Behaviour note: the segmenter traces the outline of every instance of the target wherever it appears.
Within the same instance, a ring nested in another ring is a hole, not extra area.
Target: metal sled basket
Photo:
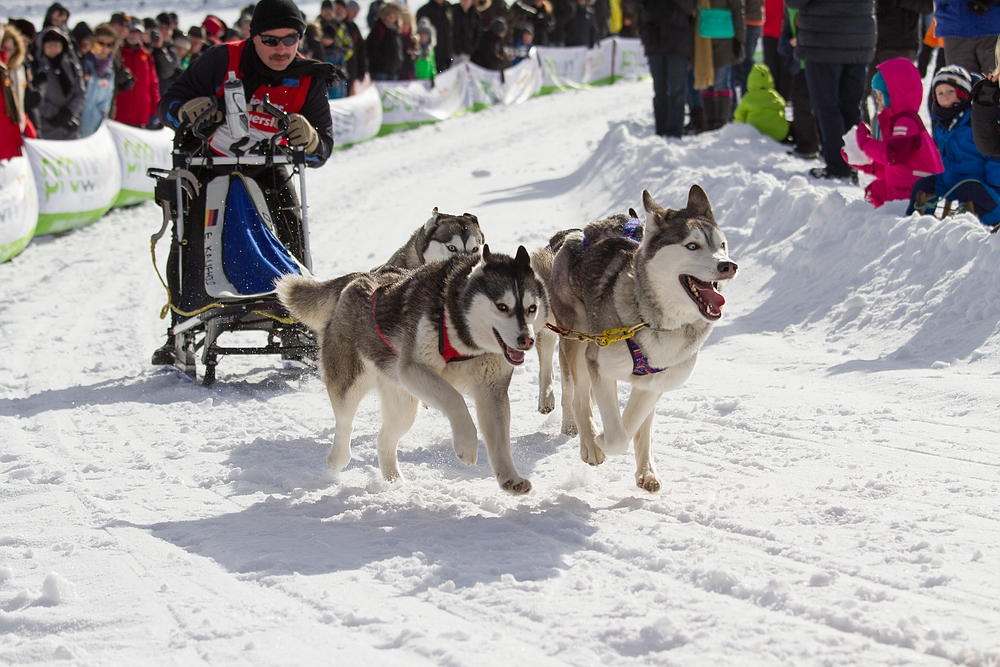
[[[313,333],[290,316],[273,291],[273,280],[288,272],[308,273],[312,270],[307,217],[304,150],[292,150],[278,143],[287,131],[288,117],[265,100],[265,109],[277,118],[279,133],[233,158],[211,155],[205,134],[189,130],[176,133],[173,170],[150,169],[147,173],[156,180],[156,200],[163,210],[163,226],[150,240],[153,263],[159,275],[155,253],[157,241],[171,229],[166,281],[160,276],[168,297],[160,318],[171,317],[166,344],[153,354],[153,364],[173,366],[195,380],[200,355],[203,385],[214,384],[219,358],[226,355],[279,355],[283,359],[313,363],[318,351]],[[267,336],[258,346],[244,343],[220,345],[221,334],[247,331],[261,332]],[[298,200],[290,181],[298,176]]]

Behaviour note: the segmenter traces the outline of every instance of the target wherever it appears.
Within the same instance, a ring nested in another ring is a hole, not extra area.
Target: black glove
[[[1000,106],[1000,84],[988,79],[983,79],[974,85],[971,92],[974,103],[980,106],[993,107]]]
[[[36,85],[40,85],[44,84],[47,80],[47,72],[43,71],[38,71],[40,72],[35,73],[31,82]]]

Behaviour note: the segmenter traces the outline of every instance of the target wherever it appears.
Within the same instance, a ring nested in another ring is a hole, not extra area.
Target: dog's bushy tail
[[[300,275],[290,274],[280,279],[275,286],[280,301],[294,318],[316,332],[321,332],[334,312],[342,292],[358,274],[350,274],[326,281],[317,281]]]

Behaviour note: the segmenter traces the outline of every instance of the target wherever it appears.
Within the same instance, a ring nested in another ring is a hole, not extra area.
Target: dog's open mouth
[[[497,330],[493,329],[496,338],[502,350],[505,357],[510,364],[517,366],[524,363],[525,356],[525,352],[507,345]]]
[[[721,309],[725,302],[724,297],[717,291],[718,283],[702,281],[689,275],[681,275],[680,280],[688,294],[698,306],[703,316],[710,320],[718,320],[722,315]]]

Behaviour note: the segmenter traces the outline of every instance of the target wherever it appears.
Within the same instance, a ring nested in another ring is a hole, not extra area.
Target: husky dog
[[[372,269],[372,273],[389,272],[396,276],[400,270],[412,270],[424,265],[448,259],[458,254],[476,254],[485,242],[477,217],[469,213],[464,213],[460,216],[442,213],[435,207],[430,218],[412,234],[407,243],[397,250],[386,263]],[[365,272],[353,272],[322,282],[326,289],[317,293],[318,301],[300,306],[303,310],[314,309],[320,313],[333,312],[342,289]]]
[[[510,408],[507,390],[515,366],[522,364],[535,339],[535,327],[545,322],[549,311],[545,287],[532,269],[527,249],[520,247],[514,257],[491,253],[484,245],[481,256],[461,255],[408,272],[390,269],[359,275],[334,294],[338,287],[289,274],[276,284],[280,300],[292,314],[318,334],[321,372],[335,412],[336,432],[326,461],[336,471],[349,464],[353,420],[360,401],[373,387],[380,394],[383,423],[376,441],[379,465],[385,480],[401,479],[396,453],[397,442],[412,427],[420,401],[446,414],[451,424],[454,450],[461,461],[475,465],[478,451],[477,430],[461,393],[473,397],[492,469],[502,489],[517,494],[529,492],[531,484],[517,473],[510,452]],[[320,309],[317,304],[332,304],[334,308]]]
[[[718,291],[719,283],[735,277],[738,266],[729,259],[725,236],[716,224],[708,197],[696,184],[690,190],[686,208],[677,211],[660,208],[646,190],[641,195],[647,216],[640,243],[634,233],[638,222],[620,214],[554,238],[550,246],[556,249],[548,284],[552,311],[558,327],[593,334],[645,323],[631,338],[602,347],[565,336],[560,342],[561,371],[572,385],[571,399],[573,416],[580,438],[582,460],[594,466],[603,462],[606,454],[623,454],[634,439],[637,486],[654,493],[661,487],[650,452],[654,409],[662,393],[679,387],[693,371],[699,350],[722,313],[721,308],[726,301]],[[623,412],[619,411],[617,381],[631,382],[633,389]],[[594,394],[604,427],[603,434],[596,431],[590,395]]]

